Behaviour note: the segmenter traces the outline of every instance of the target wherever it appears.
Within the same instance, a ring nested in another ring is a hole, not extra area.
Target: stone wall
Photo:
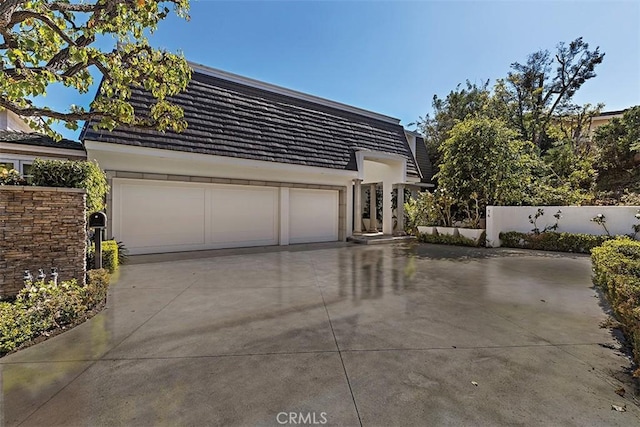
[[[0,298],[16,295],[23,286],[24,270],[30,270],[33,276],[37,276],[39,268],[43,268],[48,278],[52,267],[57,267],[60,281],[75,278],[84,283],[86,269],[85,262],[86,238],[85,190],[74,189],[39,187],[0,186]]]

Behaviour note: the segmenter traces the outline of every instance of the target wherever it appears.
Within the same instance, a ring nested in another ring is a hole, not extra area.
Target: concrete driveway
[[[508,250],[487,250],[428,245],[410,246],[341,246],[292,247],[286,251],[232,251],[220,256],[125,266],[110,293],[107,309],[83,325],[50,340],[0,360],[1,377],[0,424],[29,426],[58,425],[325,425],[348,426],[505,425],[639,425],[640,411],[630,398],[616,395],[629,361],[612,348],[619,344],[598,324],[606,317],[591,286],[589,257]],[[627,407],[627,412],[612,411],[612,404]]]

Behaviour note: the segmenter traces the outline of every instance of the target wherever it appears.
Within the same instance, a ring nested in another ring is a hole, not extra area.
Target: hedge
[[[593,281],[596,286],[603,290],[605,296],[611,306],[615,316],[621,325],[621,330],[632,347],[634,361],[636,366],[640,366],[640,242],[621,237],[614,240],[607,241],[603,245],[592,250]],[[640,369],[636,369],[634,376],[640,376]]]
[[[105,174],[95,162],[84,161],[58,160],[48,160],[36,159],[33,163],[31,171],[33,178],[32,183],[37,186],[75,188],[81,188],[85,189],[87,194],[86,201],[88,212],[91,213],[103,210],[105,206],[105,196],[109,190],[109,188]]]
[[[463,246],[467,246],[476,247],[483,246],[486,239],[484,232],[478,241],[478,242],[463,236],[458,236],[434,234],[429,234],[421,233],[418,237],[418,241],[424,243],[443,244]]]
[[[78,284],[76,280],[66,281],[56,284],[52,281],[48,282],[36,282],[27,286],[21,291],[13,302],[0,302],[0,356],[14,350],[24,343],[61,327],[72,324],[80,319],[96,306],[106,299],[110,276],[105,270],[95,270],[88,273],[87,285],[83,286]]]
[[[115,272],[119,266],[120,262],[119,249],[118,243],[114,240],[102,241],[102,267],[111,273]],[[89,247],[87,254],[87,269],[91,269],[95,268],[95,243],[92,243]]]
[[[501,246],[505,247],[544,250],[551,251],[583,253],[589,254],[592,249],[601,245],[606,241],[613,238],[606,235],[598,235],[558,232],[545,232],[537,234],[533,233],[524,233],[513,231],[500,233]]]

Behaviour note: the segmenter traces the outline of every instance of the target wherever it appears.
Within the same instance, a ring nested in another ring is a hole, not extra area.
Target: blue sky
[[[606,103],[605,110],[616,110],[640,104],[640,2],[590,1],[473,1],[218,1],[192,0],[189,22],[173,16],[164,21],[151,39],[153,46],[173,51],[181,51],[191,61],[399,118],[405,126],[431,111],[431,100],[434,94],[444,96],[459,83],[467,79],[478,83],[506,76],[511,62],[525,61],[528,54],[541,49],[554,50],[559,41],[568,42],[581,36],[594,48],[598,46],[606,53],[604,62],[596,70],[598,76],[585,84],[574,100],[579,103]],[[77,102],[56,92],[49,95],[48,101],[55,104]],[[78,134],[66,131],[65,136],[75,138]]]

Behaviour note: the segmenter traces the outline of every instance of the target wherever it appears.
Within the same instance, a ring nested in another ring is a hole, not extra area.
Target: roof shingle
[[[425,143],[424,138],[420,137],[416,137],[416,160],[418,164],[419,169],[421,173],[421,182],[426,183],[433,183],[432,179],[434,174],[434,169],[429,157],[427,149]]]
[[[0,130],[0,142],[12,143],[36,146],[77,150],[84,151],[84,147],[81,142],[64,139],[57,141],[47,135],[34,132],[30,133],[8,130]]]
[[[283,94],[200,73],[195,71],[185,91],[173,97],[171,101],[183,107],[188,127],[183,133],[153,131],[134,128],[119,127],[111,131],[93,129],[94,122],[87,122],[80,139],[128,145],[284,163],[347,170],[356,170],[355,162],[350,161],[356,148],[402,155],[407,159],[407,173],[412,176],[419,176],[401,125]],[[131,102],[137,112],[146,112],[152,104],[153,99],[150,94],[135,88],[132,94]]]

